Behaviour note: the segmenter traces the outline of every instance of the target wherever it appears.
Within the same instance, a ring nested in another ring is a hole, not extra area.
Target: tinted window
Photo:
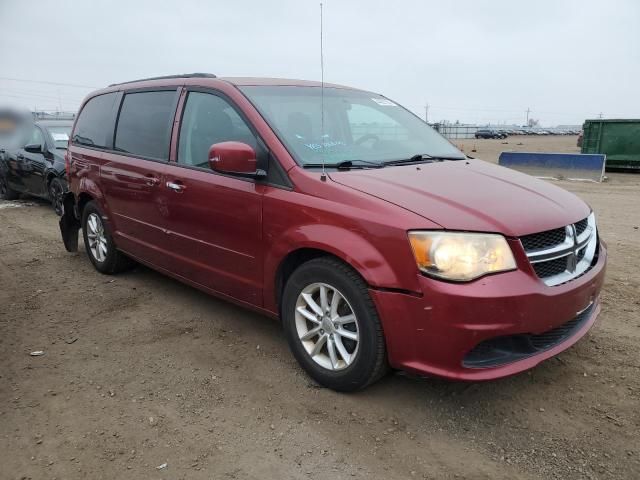
[[[73,138],[74,143],[90,146],[103,148],[107,147],[108,130],[111,128],[112,110],[113,104],[117,94],[115,92],[98,96],[91,99],[86,103],[79,116],[76,125]]]
[[[236,141],[246,143],[256,149],[256,138],[243,120],[228,102],[218,96],[206,93],[196,92],[189,92],[182,120],[179,139],[178,162],[183,164],[205,168],[208,168],[208,152],[212,144],[227,141]]]
[[[171,128],[175,107],[176,91],[155,91],[151,92],[134,93],[125,95],[118,119],[115,140],[115,149],[120,151],[154,159],[168,160]]]

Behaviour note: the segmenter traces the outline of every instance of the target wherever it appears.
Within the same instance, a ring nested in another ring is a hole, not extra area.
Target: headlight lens
[[[469,281],[490,273],[512,270],[516,268],[515,260],[506,239],[502,235],[494,234],[483,234],[467,233],[414,231],[409,233],[409,238],[418,267],[423,272],[439,278],[455,281]]]

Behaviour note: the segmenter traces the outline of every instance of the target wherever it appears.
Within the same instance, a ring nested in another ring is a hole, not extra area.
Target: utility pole
[[[428,114],[430,105],[427,103],[425,106],[425,122],[428,123]]]
[[[529,107],[528,107],[526,111],[526,126],[530,125],[529,124],[529,115],[531,111]]]

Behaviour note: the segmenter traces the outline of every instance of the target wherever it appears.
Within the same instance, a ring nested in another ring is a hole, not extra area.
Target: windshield
[[[324,88],[324,130],[322,126],[322,91],[320,87],[286,86],[246,86],[240,88],[268,122],[300,165],[331,164],[352,161],[379,163],[412,158],[416,155],[462,159],[466,158],[461,152],[428,125],[406,109],[380,95],[354,90],[328,87]]]
[[[54,142],[56,148],[66,149],[68,145],[69,137],[71,132],[72,126],[49,126],[46,127],[52,138]]]

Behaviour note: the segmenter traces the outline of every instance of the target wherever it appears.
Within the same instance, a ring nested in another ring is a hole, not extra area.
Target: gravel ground
[[[587,200],[597,212],[602,235],[609,244],[610,257],[601,318],[590,334],[570,350],[526,373],[491,383],[455,383],[393,374],[363,392],[347,395],[316,387],[290,356],[278,323],[203,294],[143,267],[111,278],[94,271],[84,253],[70,254],[63,249],[54,213],[41,201],[0,202],[0,479],[117,479],[266,479],[420,478],[437,479],[640,479],[640,271],[637,253],[640,249],[640,175],[612,174],[604,184],[557,182]],[[467,153],[493,162],[502,149],[575,151],[575,137],[544,138],[516,137],[507,139],[457,142]],[[45,355],[29,356],[40,349]]]

